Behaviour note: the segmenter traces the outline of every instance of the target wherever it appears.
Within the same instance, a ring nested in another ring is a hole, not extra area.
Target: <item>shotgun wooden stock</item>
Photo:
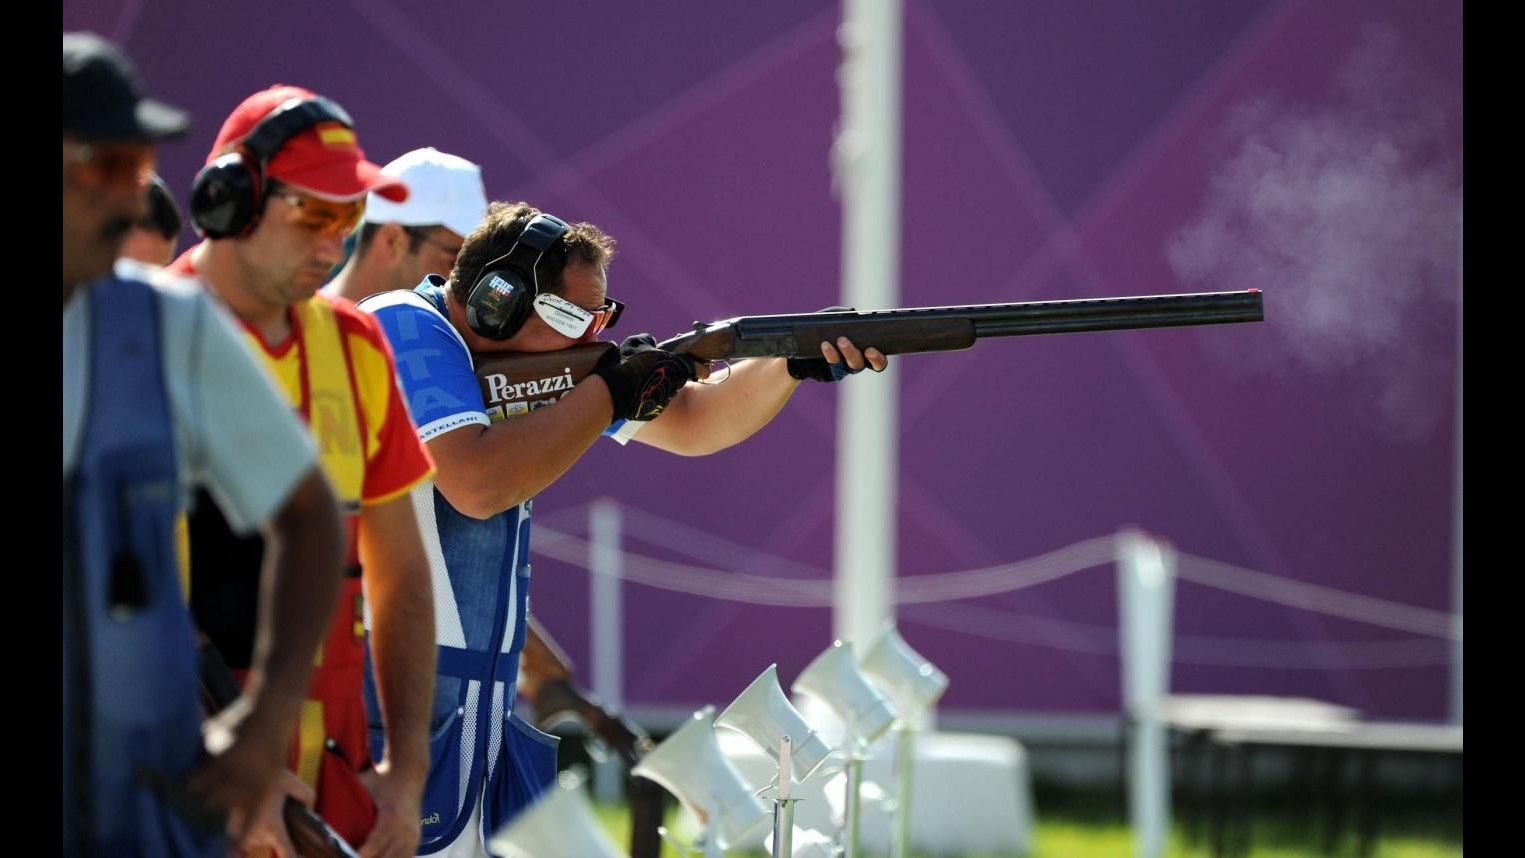
[[[521,655],[521,667],[518,691],[532,706],[539,727],[546,730],[567,719],[579,722],[590,730],[625,762],[627,768],[635,765],[654,745],[641,728],[603,706],[602,702],[574,682],[573,673],[575,667],[565,653],[534,616],[530,614],[524,650]]]

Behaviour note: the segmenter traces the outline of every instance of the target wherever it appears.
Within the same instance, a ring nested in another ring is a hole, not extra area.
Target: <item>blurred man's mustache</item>
[[[107,222],[102,228],[101,233],[101,237],[106,240],[116,240],[126,235],[129,230],[133,227],[133,220],[129,219],[117,219]]]

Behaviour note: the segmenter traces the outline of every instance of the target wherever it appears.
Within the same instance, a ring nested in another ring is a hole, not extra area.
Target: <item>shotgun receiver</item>
[[[693,330],[660,343],[660,348],[705,362],[767,357],[820,357],[819,343],[845,336],[861,349],[875,348],[887,355],[962,350],[985,338],[1256,322],[1263,320],[1263,295],[1257,288],[1242,291],[898,309],[865,312],[847,311],[740,317],[709,323],[695,323]],[[495,353],[476,355],[476,365],[490,417],[496,419],[551,404],[590,372],[615,344],[598,342],[547,353]]]

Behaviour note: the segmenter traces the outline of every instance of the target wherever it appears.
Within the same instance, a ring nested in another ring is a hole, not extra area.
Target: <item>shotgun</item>
[[[1263,321],[1263,295],[1257,288],[1241,291],[897,309],[861,312],[847,310],[811,313],[738,317],[710,323],[695,322],[692,330],[660,343],[660,348],[705,362],[771,357],[820,357],[819,343],[846,337],[862,350],[875,348],[887,355],[969,349],[979,339],[1020,336],[1255,322]],[[594,342],[546,353],[497,352],[474,355],[476,368],[490,417],[494,420],[546,406],[567,393],[616,347],[615,343]]]
[[[564,652],[531,614],[528,619],[526,644],[521,656],[519,692],[532,706],[539,728],[549,730],[564,719],[581,722],[620,756],[628,771],[655,745],[641,728],[607,709],[573,681],[574,666]],[[643,778],[633,778],[630,795],[631,823],[630,858],[660,858],[661,840],[658,829],[663,823],[666,793],[658,784]]]
[[[282,817],[292,844],[300,858],[358,858],[358,853],[313,810],[289,795],[282,806]],[[198,635],[198,668],[201,680],[203,704],[209,713],[216,713],[232,703],[243,693],[239,683],[217,649],[205,635]]]

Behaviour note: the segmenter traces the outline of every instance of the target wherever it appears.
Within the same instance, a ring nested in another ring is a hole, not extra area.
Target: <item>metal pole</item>
[[[772,858],[791,858],[793,849],[792,843],[794,804],[799,800],[790,797],[792,783],[792,739],[785,734],[781,740],[777,778],[777,789],[775,798]]]
[[[621,516],[618,504],[608,499],[598,499],[592,503],[590,511],[590,562],[593,573],[590,580],[592,669],[592,690],[608,707],[619,709],[623,706],[621,685],[622,671]],[[619,801],[622,791],[623,775],[620,761],[612,755],[594,766],[594,792],[600,802],[611,803]]]
[[[844,59],[838,71],[843,106],[840,130],[833,146],[834,176],[843,206],[842,303],[861,310],[899,306],[902,0],[847,0],[839,39]],[[894,569],[897,439],[897,389],[893,370],[883,376],[842,385],[837,434],[834,636],[846,640],[868,641],[890,615],[890,587]]]
[[[793,798],[776,799],[773,841],[774,845],[773,858],[790,858],[793,849],[792,842],[793,822],[795,811],[794,805],[800,800]]]
[[[1124,704],[1131,722],[1129,737],[1128,804],[1136,842],[1136,854],[1142,858],[1159,858],[1164,854],[1170,820],[1170,777],[1167,740],[1161,712],[1169,685],[1175,558],[1173,549],[1136,531],[1126,531],[1118,535],[1118,583],[1123,651]]]
[[[1452,642],[1452,664],[1449,713],[1451,723],[1461,725],[1463,718],[1463,642],[1461,638],[1463,623],[1463,446],[1462,438],[1463,422],[1462,402],[1463,388],[1462,359],[1462,299],[1464,279],[1460,252],[1458,258],[1457,334],[1456,358],[1457,387],[1454,453],[1453,534],[1453,611],[1456,635]]]
[[[856,747],[848,759],[846,770],[846,796],[844,820],[845,826],[844,858],[856,858],[860,855],[859,824],[861,813],[861,786],[863,766],[866,758]]]
[[[896,727],[896,823],[891,854],[892,858],[906,858],[910,855],[912,777],[915,737],[915,731],[903,718]]]

